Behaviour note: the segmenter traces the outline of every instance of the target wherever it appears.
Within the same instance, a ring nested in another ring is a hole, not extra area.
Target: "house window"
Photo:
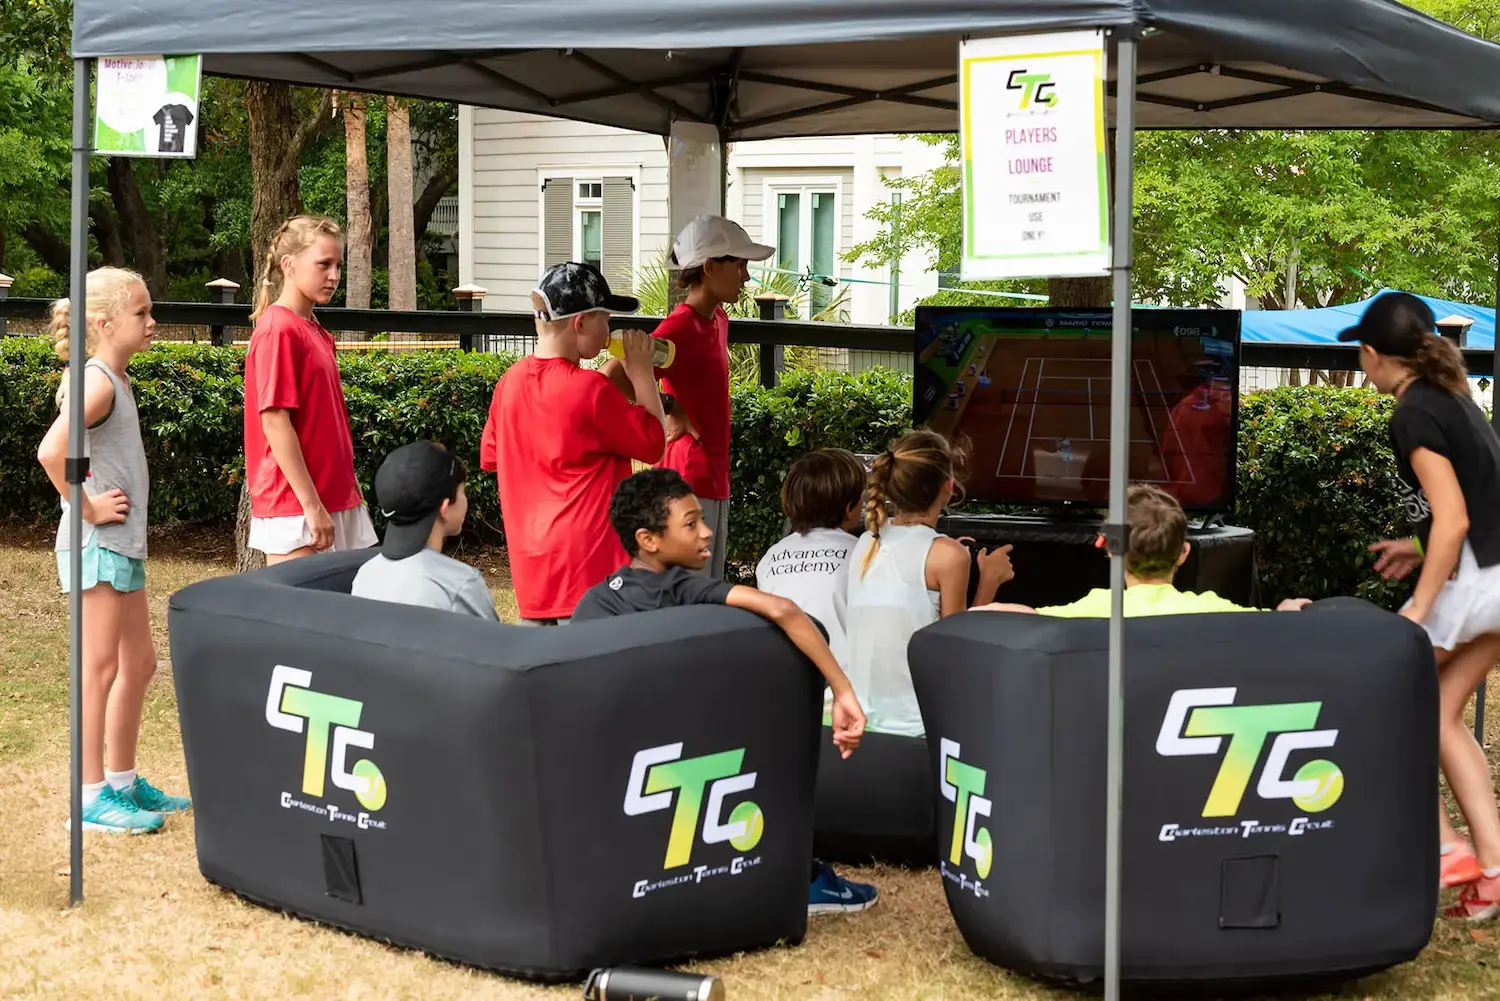
[[[539,206],[540,268],[544,269],[568,261],[581,261],[599,268],[614,292],[628,295],[636,280],[638,209],[635,175],[601,168],[595,163],[583,177],[547,171],[541,178]]]
[[[816,276],[837,277],[836,250],[836,231],[838,223],[838,198],[835,190],[812,187],[776,188],[776,259],[779,270],[800,274],[809,270]],[[809,290],[809,314],[814,315],[831,305],[835,291],[815,279]]]
[[[576,182],[574,197],[574,218],[573,259],[581,262],[590,264],[602,271],[604,254],[603,247],[604,185],[602,180],[581,180]]]

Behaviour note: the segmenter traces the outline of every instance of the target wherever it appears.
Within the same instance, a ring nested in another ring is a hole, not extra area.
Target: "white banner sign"
[[[99,155],[188,158],[195,157],[201,82],[201,56],[147,56],[100,58],[98,62],[96,107],[94,122],[94,149]]]
[[[1106,71],[1103,33],[1087,31],[965,41],[960,46],[960,65],[964,219],[962,277],[966,280],[1097,275],[1110,269],[1104,94]]]

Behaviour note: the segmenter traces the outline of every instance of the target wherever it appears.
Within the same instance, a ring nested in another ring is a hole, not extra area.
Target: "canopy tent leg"
[[[667,137],[668,173],[669,246],[690,220],[703,214],[724,215],[727,178],[727,146],[716,126],[701,123],[679,121],[672,124],[671,134]],[[682,301],[683,294],[673,274],[668,296],[669,307],[674,307]]]
[[[70,804],[70,905],[81,904],[83,897],[82,870],[81,714],[82,594],[82,493],[86,468],[84,460],[84,364],[86,352],[86,278],[88,266],[88,205],[90,189],[90,92],[91,62],[86,59],[74,59],[72,171],[70,239],[70,289],[69,380],[67,398],[69,425],[67,476],[69,486],[68,538],[69,566]]]
[[[1114,177],[1113,292],[1110,473],[1108,523],[1118,530],[1111,547],[1111,613],[1108,632],[1108,694],[1105,925],[1105,1000],[1118,1001],[1120,994],[1121,840],[1122,826],[1123,716],[1123,603],[1128,532],[1117,529],[1126,524],[1126,499],[1129,470],[1131,379],[1131,274],[1133,258],[1133,179],[1137,42],[1132,34],[1120,34],[1117,48],[1116,148]]]

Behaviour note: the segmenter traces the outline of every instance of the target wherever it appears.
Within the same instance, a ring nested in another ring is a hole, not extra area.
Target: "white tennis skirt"
[[[271,555],[284,555],[312,545],[312,534],[304,515],[264,518],[252,518],[247,544],[249,548]],[[330,514],[334,529],[332,552],[371,548],[379,543],[366,507],[361,506]]]
[[[1423,625],[1436,649],[1453,650],[1478,637],[1490,633],[1500,633],[1500,564],[1480,568],[1469,543],[1464,541],[1456,575],[1445,583]]]

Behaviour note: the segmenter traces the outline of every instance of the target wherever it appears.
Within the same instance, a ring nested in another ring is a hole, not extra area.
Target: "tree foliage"
[[[1315,306],[1357,300],[1386,286],[1482,304],[1495,301],[1495,250],[1500,238],[1500,139],[1490,132],[1215,131],[1143,132],[1137,136],[1135,186],[1136,219],[1134,289],[1137,300],[1196,306],[1218,300],[1235,277],[1268,307]],[[881,203],[868,214],[881,225],[876,237],[851,249],[850,258],[885,267],[913,249],[930,251],[940,272],[957,271],[962,231],[958,136],[930,135],[917,138],[945,149],[945,165],[925,174],[886,182],[903,195],[899,204]],[[1487,0],[1427,0],[1417,5],[1431,15],[1485,37],[1500,39],[1500,8]],[[1037,291],[1042,282],[971,286],[1006,291]],[[964,304],[963,293],[947,292],[943,301]]]
[[[250,131],[246,82],[205,77],[200,108],[199,155],[193,160],[92,159],[90,203],[90,263],[137,267],[151,279],[158,298],[202,300],[204,282],[222,275],[240,283],[247,296],[252,282],[253,154],[267,145]],[[67,0],[0,0],[0,270],[17,278],[12,295],[56,295],[65,289],[68,258],[71,168],[71,2]],[[326,117],[276,180],[283,195],[271,213],[293,205],[345,219],[344,138]],[[415,229],[421,233],[436,204],[457,179],[457,112],[454,104],[411,102],[413,160],[419,183],[427,182],[414,199]],[[371,114],[371,201],[374,212],[376,263],[382,273],[388,252],[383,107],[378,124]],[[283,146],[326,97],[325,93],[297,88],[275,111],[286,120],[268,123],[262,135]],[[419,305],[439,308],[450,303],[451,276],[439,275],[418,246],[417,273]],[[376,304],[383,303],[384,277],[376,276]],[[280,164],[273,151],[262,163]]]

